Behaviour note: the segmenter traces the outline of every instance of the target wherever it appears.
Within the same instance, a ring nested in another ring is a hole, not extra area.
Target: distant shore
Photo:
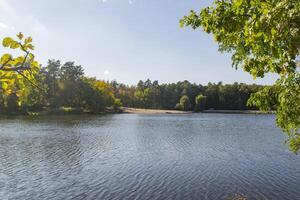
[[[41,116],[53,115],[72,115],[91,114],[95,115],[100,114],[119,114],[123,113],[132,114],[191,114],[196,113],[198,112],[190,111],[169,110],[163,109],[145,109],[139,108],[125,107],[121,107],[117,110],[107,109],[105,111],[96,113],[94,112],[87,111],[80,108],[60,107],[60,108],[44,110],[44,111],[33,112],[21,113],[12,113],[6,114],[4,113],[0,114],[0,116],[10,116],[25,115],[36,116],[43,115]],[[201,112],[198,113],[211,113],[232,114],[275,114],[275,112],[273,111],[265,112],[257,110],[205,110]]]
[[[269,111],[265,112],[267,111],[253,110],[206,110],[202,112],[205,113],[216,113],[231,114],[275,114],[275,111]]]
[[[154,109],[145,109],[135,108],[123,107],[121,108],[122,112],[122,113],[126,113],[139,114],[188,114],[193,113],[190,111],[184,111],[170,110]]]
[[[139,114],[191,114],[195,112],[189,111],[185,111],[171,110],[153,109],[141,109],[139,108],[121,107],[122,113]],[[257,110],[206,110],[201,113],[214,113],[233,114],[274,114],[274,111],[265,112]]]

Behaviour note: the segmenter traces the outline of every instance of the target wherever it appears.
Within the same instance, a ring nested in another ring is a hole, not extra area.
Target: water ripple
[[[228,199],[240,194],[250,199],[300,199],[300,161],[299,157],[287,151],[287,147],[283,145],[284,136],[273,124],[275,118],[271,115],[224,115],[218,114],[172,115],[125,115],[47,117],[6,119],[0,120],[0,199],[113,199]]]

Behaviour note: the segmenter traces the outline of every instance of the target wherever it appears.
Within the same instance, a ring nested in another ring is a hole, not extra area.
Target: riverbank
[[[188,114],[192,113],[191,111],[187,112],[187,111],[168,110],[156,109],[145,109],[135,108],[123,107],[121,108],[122,112],[122,113],[139,114]]]
[[[206,110],[202,112],[205,113],[213,113],[230,114],[275,114],[275,111],[268,111],[252,110]]]
[[[122,113],[139,114],[191,114],[196,112],[190,111],[184,111],[172,110],[154,109],[142,109],[138,108],[122,107],[121,109]],[[232,114],[273,114],[276,112],[272,111],[267,112],[256,110],[206,110],[201,113],[213,113]]]
[[[32,116],[41,115],[45,116],[50,115],[71,115],[92,114],[96,115],[109,114],[119,114],[123,113],[132,114],[191,114],[196,112],[190,111],[169,110],[161,109],[144,109],[140,108],[124,107],[117,109],[108,108],[101,112],[93,112],[79,108],[63,107],[59,107],[61,108],[48,109],[42,110],[44,111],[30,112],[11,113],[7,114],[3,113],[2,116],[21,115],[30,115]],[[257,110],[204,110],[206,111],[202,111],[202,113],[211,113],[232,114],[275,114],[275,112],[273,111],[265,112]]]
[[[119,108],[115,108],[109,107],[102,111],[94,112],[96,111],[86,110],[82,108],[64,107],[60,107],[58,108],[44,108],[43,110],[35,111],[30,111],[10,112],[5,112],[0,114],[0,116],[27,116],[25,115],[32,116],[38,116],[57,115],[88,115],[86,114],[94,115],[113,114],[117,114],[122,113],[122,110]]]

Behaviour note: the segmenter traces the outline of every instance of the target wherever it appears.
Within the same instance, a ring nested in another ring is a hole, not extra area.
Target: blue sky
[[[241,70],[236,70],[231,67],[230,55],[219,53],[217,45],[210,36],[200,30],[195,31],[188,28],[180,29],[178,20],[192,9],[198,10],[203,7],[211,4],[212,0],[21,0],[0,0],[0,39],[5,36],[13,35],[21,31],[25,34],[33,37],[36,48],[35,53],[40,63],[45,64],[49,58],[59,59],[63,61],[73,61],[83,66],[87,75],[107,80],[115,80],[128,84],[136,84],[139,79],[144,80],[148,78],[162,82],[174,82],[185,80],[203,84],[222,81],[226,83],[241,82],[249,83],[270,84],[274,82],[276,76],[270,75],[263,79],[253,80],[251,76]],[[0,48],[0,54],[6,49]]]

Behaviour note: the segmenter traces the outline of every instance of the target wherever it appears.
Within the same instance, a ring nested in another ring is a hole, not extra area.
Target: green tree
[[[278,126],[282,128],[284,132],[288,133],[288,140],[291,150],[295,152],[299,152],[300,142],[299,128],[300,120],[300,73],[293,75],[283,79],[279,79],[273,87],[266,87],[262,90],[257,93],[253,94],[249,100],[249,105],[253,105],[257,106],[263,110],[267,111],[275,107],[277,114],[276,123],[277,121]]]
[[[300,91],[299,71],[297,69],[299,65],[300,33],[299,29],[300,25],[300,0],[267,0],[263,1],[251,0],[215,0],[213,5],[205,8],[199,12],[191,11],[189,15],[180,20],[180,26],[190,26],[195,29],[202,27],[205,32],[213,34],[215,40],[219,45],[219,50],[223,52],[228,52],[232,53],[232,58],[233,66],[237,68],[240,67],[251,74],[254,78],[261,77],[270,72],[279,74],[280,78],[275,84],[273,91],[272,99],[269,94],[270,90],[266,89],[252,96],[248,104],[257,106],[263,110],[271,109],[269,102],[274,101],[276,105],[277,124],[283,131],[287,133],[291,150],[295,152],[299,152],[300,142],[300,109],[299,105]]]
[[[202,94],[207,97],[206,108],[211,108],[225,110],[223,109],[234,110],[240,110],[257,109],[253,106],[247,105],[247,101],[251,95],[264,86],[241,84],[236,83],[223,85],[220,81],[217,85],[210,83],[205,86],[199,85],[185,81],[180,81],[176,83],[169,83],[159,84],[158,81],[152,81],[148,80],[145,82],[141,81],[135,86],[129,86],[118,83],[115,81],[111,82],[115,97],[120,99],[124,106],[128,107],[151,108],[155,109],[159,108],[166,109],[173,109],[182,110],[182,106],[177,102],[183,95],[187,95],[191,99],[195,100],[198,94]],[[196,102],[192,100],[190,110],[196,110]]]
[[[82,79],[84,75],[84,71],[82,67],[83,66],[77,65],[76,66],[74,62],[66,62],[66,63],[62,65],[59,72],[59,76],[58,87],[59,87],[56,104],[60,106],[67,106],[79,108],[82,107],[82,98],[81,93],[85,91],[82,90]]]
[[[179,103],[183,111],[187,111],[191,109],[191,105],[189,97],[186,95],[185,95],[181,97]]]
[[[21,33],[19,33],[16,40],[10,37],[5,37],[2,41],[3,47],[18,51],[23,53],[25,55],[18,56],[14,56],[11,54],[6,53],[1,56],[0,61],[0,87],[1,103],[4,108],[8,106],[14,111],[18,110],[17,107],[20,107],[23,102],[28,98],[29,92],[29,86],[32,85],[39,87],[36,83],[36,76],[39,71],[40,67],[37,61],[35,61],[35,56],[31,52],[34,48],[31,37],[26,37]]]
[[[78,80],[83,77],[84,73],[84,71],[81,65],[75,65],[75,63],[73,62],[66,62],[65,64],[61,66],[60,73],[59,75],[61,80],[69,80],[74,81]]]
[[[200,94],[196,96],[195,101],[195,111],[204,111],[206,106],[206,98],[208,97],[201,95],[203,94]]]
[[[59,85],[59,80],[60,70],[61,64],[59,60],[48,60],[48,62],[46,66],[41,69],[41,71],[42,81],[46,89],[47,103],[48,104],[53,106],[54,105],[58,103],[56,102],[58,98],[57,96],[58,94]]]
[[[183,106],[179,103],[178,102],[175,106],[175,110],[184,110]]]

